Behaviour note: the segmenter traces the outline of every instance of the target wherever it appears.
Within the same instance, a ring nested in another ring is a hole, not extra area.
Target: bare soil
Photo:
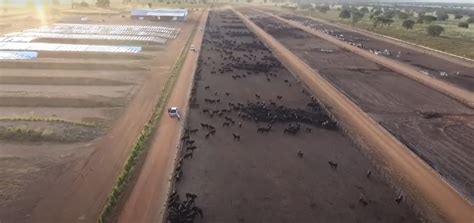
[[[182,201],[186,192],[197,194],[196,205],[203,210],[204,218],[196,217],[196,222],[379,222],[418,222],[416,216],[404,202],[395,202],[399,192],[393,190],[370,162],[339,129],[326,128],[324,122],[333,123],[332,119],[283,66],[275,59],[271,53],[243,24],[231,11],[214,11],[210,13],[200,57],[187,125],[188,129],[198,129],[197,133],[189,135],[197,149],[185,158],[178,162],[177,173],[180,167],[183,174],[175,184]],[[318,122],[304,122],[305,118],[279,118],[275,121],[254,120],[259,109],[249,112],[248,107],[257,105],[262,109],[279,107],[321,118]],[[294,135],[285,133],[285,129],[299,122],[301,130]],[[257,128],[266,128],[273,123],[268,133],[259,133]],[[209,134],[213,129],[200,127],[204,123],[215,127],[216,133]],[[190,154],[188,146],[183,145],[181,155]],[[218,112],[211,116],[205,109]],[[232,110],[220,115],[223,108]],[[330,162],[337,163],[337,168],[331,167]],[[371,174],[369,178],[365,175],[370,170]],[[220,100],[210,104],[209,100]],[[223,71],[224,66],[232,69]],[[313,108],[306,105],[313,102]],[[239,141],[232,135],[238,135]]]
[[[183,29],[178,38],[150,51],[145,51],[131,57],[91,54],[48,54],[35,61],[14,62],[10,61],[0,63],[0,82],[2,91],[0,101],[0,117],[5,120],[0,122],[2,126],[28,127],[56,132],[63,132],[64,137],[70,133],[78,137],[82,135],[87,136],[80,140],[73,140],[66,143],[46,140],[31,142],[0,141],[0,169],[9,171],[1,171],[0,176],[2,182],[0,197],[9,199],[0,199],[0,222],[95,222],[138,135],[147,120],[160,95],[161,90],[170,70],[189,35],[194,22],[194,13],[187,22],[170,24]],[[97,126],[93,131],[85,130],[81,127],[51,122],[8,122],[7,118],[25,117],[52,118],[91,123]],[[139,21],[131,21],[118,15],[109,16],[91,15],[101,23],[106,24],[144,24]],[[154,22],[147,25],[171,25],[168,23]],[[19,24],[18,29],[36,27]],[[99,57],[104,55],[104,61]]]
[[[377,65],[370,61],[332,45],[301,30],[287,25],[268,17],[252,17],[253,21],[275,38],[324,77],[375,119],[441,175],[452,185],[469,200],[474,200],[474,190],[472,186],[474,179],[474,160],[472,154],[473,148],[472,138],[474,138],[472,127],[474,114],[473,110],[446,96],[426,86]],[[461,135],[453,133],[448,136],[445,132],[445,128],[452,125],[459,126],[463,130]],[[317,48],[334,49],[334,52],[323,52]],[[242,10],[249,15],[254,15],[254,11]],[[465,117],[454,119],[450,116],[460,116]]]

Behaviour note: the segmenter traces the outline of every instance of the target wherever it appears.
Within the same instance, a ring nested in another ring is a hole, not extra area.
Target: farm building
[[[187,17],[188,13],[188,9],[174,9],[161,8],[157,9],[136,9],[131,11],[131,18],[136,19],[158,20],[173,21],[185,21]]]

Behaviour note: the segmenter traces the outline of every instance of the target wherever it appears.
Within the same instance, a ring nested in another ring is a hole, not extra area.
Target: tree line
[[[448,12],[453,12],[442,8],[432,12],[434,14],[427,14],[427,11],[402,10],[385,7],[374,7],[371,9],[365,6],[362,7],[350,6],[345,5],[337,9],[339,12],[339,17],[343,19],[350,19],[352,23],[352,26],[354,26],[367,15],[370,21],[372,21],[373,29],[381,26],[391,26],[394,22],[394,18],[397,17],[403,21],[401,25],[408,30],[413,29],[416,24],[429,24],[426,29],[428,35],[436,37],[441,35],[444,31],[444,27],[436,24],[431,24],[435,21],[445,21],[449,19],[449,15]],[[461,21],[458,23],[458,27],[463,28],[469,28],[469,24],[474,23],[474,15],[470,15],[466,21]],[[313,8],[321,13],[325,13],[331,9],[331,7],[327,5],[318,5]],[[465,17],[467,15],[460,14],[458,10],[454,16],[454,20],[459,20]]]

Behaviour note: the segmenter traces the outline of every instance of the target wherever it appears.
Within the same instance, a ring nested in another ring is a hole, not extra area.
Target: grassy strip
[[[0,127],[0,140],[5,140],[21,142],[28,141],[28,142],[45,141],[56,141],[57,139],[53,133],[52,131],[45,130],[37,128],[36,129],[32,128],[24,127],[10,127],[6,128]]]
[[[167,102],[183,65],[192,40],[196,32],[197,28],[194,28],[190,36],[178,58],[172,70],[170,76],[167,80],[161,95],[155,107],[151,118],[147,123],[140,134],[134,147],[124,166],[124,168],[117,181],[117,183],[110,194],[106,204],[97,222],[100,223],[105,223],[109,218],[119,202],[123,195],[133,174],[134,167],[143,153],[149,146],[149,142],[161,118]]]
[[[96,127],[96,125],[92,123],[80,122],[75,121],[71,121],[63,119],[47,117],[0,117],[0,121],[20,121],[39,122],[49,122],[60,123],[69,124],[77,126],[94,127]]]

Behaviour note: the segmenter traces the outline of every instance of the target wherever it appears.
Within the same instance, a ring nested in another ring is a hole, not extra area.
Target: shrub
[[[462,19],[463,17],[463,15],[457,14],[455,16],[454,14],[454,19]]]
[[[372,13],[374,16],[378,16],[382,14],[383,12],[383,11],[379,9],[377,10],[376,10]]]
[[[423,17],[418,17],[416,23],[417,23],[421,24],[424,23],[424,21]]]
[[[375,28],[380,24],[389,26],[395,21],[390,18],[383,17],[379,16],[380,17],[376,17],[373,21],[373,27]]]
[[[324,13],[325,13],[330,10],[330,7],[326,5],[320,5],[322,6],[318,6],[316,7],[319,12]]]
[[[423,18],[423,22],[428,24],[436,20],[437,18],[435,16],[429,15],[424,15]]]
[[[404,20],[408,18],[408,14],[404,12],[399,12],[398,15],[399,19],[400,19]]]
[[[466,22],[470,24],[470,23],[474,23],[474,17],[471,17],[467,19]]]
[[[351,13],[349,9],[345,8],[346,9],[341,9],[339,16],[340,18],[347,19],[351,17]]]
[[[438,10],[437,12],[436,10],[436,14],[437,20],[442,21],[444,21],[448,19],[449,17],[446,11],[442,10]]]
[[[354,11],[351,13],[352,21],[352,25],[355,26],[355,24],[361,20],[363,18],[364,14],[358,11]]]
[[[390,19],[392,19],[394,16],[395,18],[395,16],[397,12],[393,10],[385,10],[383,14],[383,17]]]
[[[469,23],[467,22],[460,22],[458,25],[458,27],[463,28],[469,28]]]
[[[410,20],[405,20],[404,22],[403,20],[402,26],[407,29],[413,29],[415,22],[416,21]]]
[[[363,7],[360,9],[360,13],[361,12],[365,14],[369,12],[368,8],[367,7]]]
[[[111,6],[110,5],[110,0],[97,0],[96,6],[97,5],[99,7],[103,7],[103,8]]]
[[[437,37],[441,35],[441,34],[444,30],[445,29],[441,26],[437,25],[431,25],[427,27],[427,31],[428,35],[435,37]]]

